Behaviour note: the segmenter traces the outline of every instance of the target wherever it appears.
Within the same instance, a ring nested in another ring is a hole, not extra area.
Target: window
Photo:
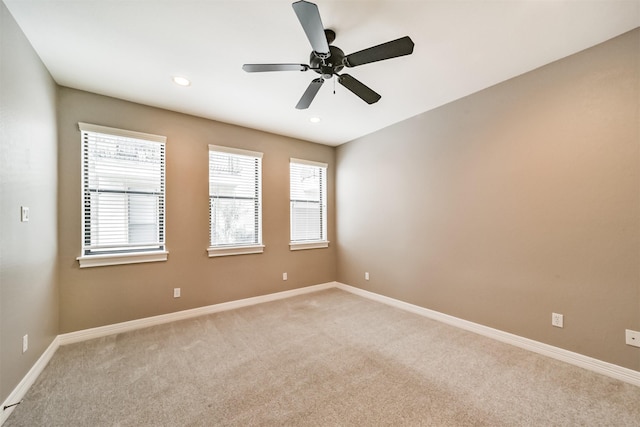
[[[218,256],[262,253],[264,247],[262,243],[261,186],[261,175],[262,153],[225,147],[209,145],[209,183],[210,245],[208,252],[210,257]]]
[[[291,250],[308,249],[328,247],[327,234],[326,172],[327,164],[291,158],[290,163],[290,235],[291,241],[290,246]]]
[[[79,123],[82,142],[82,185],[83,191],[82,254],[78,259],[81,267],[160,261],[168,259],[165,245],[165,137],[105,127],[83,123]]]

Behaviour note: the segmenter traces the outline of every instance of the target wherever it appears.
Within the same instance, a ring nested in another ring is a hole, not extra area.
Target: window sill
[[[329,245],[329,241],[315,241],[311,242],[290,242],[290,251],[301,250],[313,249],[322,248],[327,248]]]
[[[167,261],[168,255],[168,251],[155,251],[153,252],[146,252],[123,254],[115,254],[95,255],[81,256],[77,258],[80,268],[96,267],[127,264],[153,262]]]
[[[207,248],[208,256],[211,257],[228,256],[235,255],[256,254],[263,253],[265,245],[253,245],[249,246],[245,246],[223,247],[211,247]]]

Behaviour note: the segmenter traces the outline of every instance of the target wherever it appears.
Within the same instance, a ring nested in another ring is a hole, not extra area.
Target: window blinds
[[[164,250],[165,240],[165,137],[79,123],[82,135],[83,234],[83,255],[135,252],[157,250]]]
[[[290,214],[291,242],[326,241],[326,164],[296,159],[291,159],[290,166]]]
[[[210,247],[254,245],[262,245],[261,214],[261,173],[262,153],[212,145],[209,149],[209,188],[210,210]]]

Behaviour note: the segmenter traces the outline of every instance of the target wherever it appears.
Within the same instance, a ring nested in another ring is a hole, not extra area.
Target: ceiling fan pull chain
[[[333,80],[333,93],[335,96],[336,92],[336,79],[335,77],[331,80]]]

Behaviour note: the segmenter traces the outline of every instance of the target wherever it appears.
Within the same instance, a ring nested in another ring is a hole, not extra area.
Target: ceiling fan
[[[310,55],[309,64],[244,64],[242,68],[247,72],[294,71],[305,71],[312,70],[321,75],[321,77],[313,79],[296,106],[297,109],[305,109],[309,107],[325,80],[338,76],[336,81],[369,104],[377,102],[382,96],[349,74],[338,74],[345,67],[349,68],[382,60],[408,55],[413,52],[414,42],[407,36],[347,55],[340,48],[331,45],[336,35],[334,31],[329,29],[324,29],[317,5],[308,1],[301,0],[291,4],[313,49]]]

